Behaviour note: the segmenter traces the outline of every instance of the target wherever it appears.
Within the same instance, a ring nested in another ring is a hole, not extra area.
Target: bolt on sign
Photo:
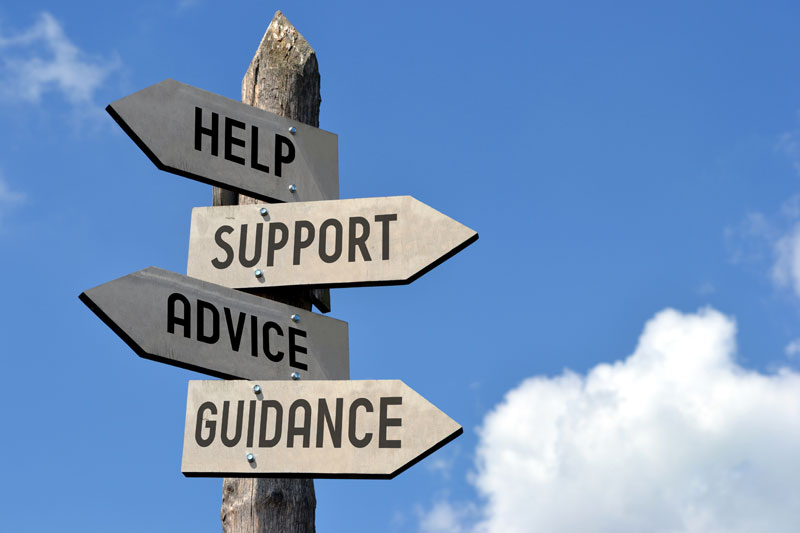
[[[232,190],[267,201],[308,201],[336,199],[339,195],[338,168],[338,140],[335,134],[172,80],[168,79],[109,104],[105,109],[159,169],[212,185]]]
[[[463,433],[461,426],[399,380],[370,380],[366,381],[323,381],[305,382],[189,381],[182,465],[182,473],[188,477],[248,477],[267,476],[349,478],[392,478]]]
[[[193,208],[187,271],[189,276],[234,288],[248,288],[303,285],[331,287],[404,284],[412,281],[463,249],[479,238],[476,232],[409,196],[397,196],[283,204],[207,207]]]
[[[295,378],[332,380],[349,379],[348,324],[344,322],[308,311],[156,268],[151,267],[87,290],[79,298],[141,357],[223,378],[258,379],[262,380]]]

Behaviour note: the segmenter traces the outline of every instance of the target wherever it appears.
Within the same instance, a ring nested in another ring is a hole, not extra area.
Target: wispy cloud
[[[776,145],[776,149],[788,157],[797,173],[800,174],[800,130],[793,130],[795,131],[786,132],[781,135]]]
[[[797,357],[800,352],[800,338],[796,338],[789,342],[785,348],[785,353],[788,358],[793,359]]]
[[[26,197],[23,193],[12,190],[4,178],[1,172],[0,175],[0,229],[2,226],[2,221],[5,215],[13,208],[21,204],[25,201]]]
[[[15,205],[20,203],[25,200],[25,195],[21,193],[17,192],[11,190],[1,175],[0,177],[0,204],[5,205]]]
[[[792,532],[797,530],[796,503],[800,497],[800,458],[796,451],[800,445],[800,373],[785,369],[770,375],[744,369],[737,362],[736,321],[711,308],[688,314],[669,309],[659,312],[645,326],[633,355],[613,363],[598,365],[584,375],[567,371],[556,377],[531,377],[509,392],[482,423],[473,480],[482,498],[477,514],[467,512],[470,503],[439,501],[419,517],[421,531],[521,532],[536,531],[692,532],[723,531],[730,533],[758,531]]]
[[[433,504],[429,510],[417,509],[417,515],[419,522],[419,529],[421,533],[465,533],[470,530],[468,524],[475,519],[477,511],[476,506],[472,503],[453,504],[446,499],[441,499]]]
[[[200,0],[179,0],[178,5],[178,9],[181,10],[185,10],[191,8],[195,6],[199,3]]]
[[[779,286],[791,288],[794,292],[796,296],[800,298],[800,223],[797,223],[789,232],[782,236],[776,241],[774,246],[776,259],[771,272],[773,279]]]
[[[735,263],[747,263],[754,264],[768,272],[772,280],[778,287],[789,289],[800,299],[800,195],[796,195],[785,201],[776,213],[768,215],[758,212],[748,213],[738,226],[725,229],[725,236],[731,261]]]
[[[0,96],[6,100],[21,100],[33,103],[39,103],[47,92],[58,92],[71,104],[84,106],[92,104],[94,94],[111,72],[119,67],[119,60],[90,57],[77,47],[67,36],[60,22],[50,13],[45,12],[40,14],[37,20],[29,29],[10,35],[0,31],[0,50],[2,54],[2,63],[0,67]]]

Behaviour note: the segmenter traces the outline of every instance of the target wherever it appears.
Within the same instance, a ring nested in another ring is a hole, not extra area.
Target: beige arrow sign
[[[399,196],[282,204],[209,207],[193,208],[187,271],[189,276],[234,288],[248,288],[282,286],[321,286],[330,287],[404,284],[412,281],[477,240],[476,232],[409,196]]]
[[[461,426],[399,380],[266,382],[230,381],[189,381],[182,466],[182,473],[188,477],[262,477],[392,478],[460,435],[463,431]]]
[[[338,140],[335,134],[169,79],[108,104],[106,110],[159,169],[262,199],[291,202],[335,199],[339,197],[338,174]]]

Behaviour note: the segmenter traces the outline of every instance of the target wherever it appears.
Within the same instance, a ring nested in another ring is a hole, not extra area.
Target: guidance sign
[[[216,377],[267,380],[288,380],[294,372],[303,380],[347,380],[349,376],[348,326],[346,322],[153,267],[149,267],[86,291],[79,298],[141,357],[200,372]]]
[[[183,474],[188,477],[318,477],[341,478],[392,478],[461,434],[462,427],[402,382],[398,380],[372,381],[277,381],[256,383],[243,381],[189,381],[182,467]]]
[[[283,204],[207,207],[193,208],[187,272],[190,276],[233,288],[247,288],[302,285],[331,287],[403,284],[412,281],[477,240],[476,232],[409,196],[400,196]]]
[[[335,199],[339,197],[338,170],[338,140],[335,134],[172,80],[168,79],[107,105],[106,110],[159,169],[268,201],[310,201]]]

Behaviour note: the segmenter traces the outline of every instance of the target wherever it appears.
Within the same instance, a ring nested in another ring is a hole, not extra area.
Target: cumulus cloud
[[[791,532],[797,531],[797,503],[800,499],[800,374],[784,368],[771,376],[742,368],[736,361],[735,321],[709,307],[691,315],[668,309],[657,314],[646,325],[633,354],[615,363],[598,365],[585,375],[566,371],[557,377],[531,377],[514,389],[486,417],[482,425],[473,481],[484,502],[480,512],[482,518],[469,524],[469,531],[514,533],[536,531],[559,532]],[[458,505],[437,504],[426,516],[433,525],[453,520],[456,527],[467,527],[456,512]]]
[[[118,67],[118,62],[114,60],[105,60],[89,57],[68,38],[58,20],[49,13],[45,12],[41,14],[32,27],[11,37],[0,33],[0,49],[2,53],[2,63],[0,69],[0,94],[6,99],[20,99],[38,104],[45,92],[52,91],[60,92],[70,103],[82,105],[91,103],[94,93],[112,71]]]

